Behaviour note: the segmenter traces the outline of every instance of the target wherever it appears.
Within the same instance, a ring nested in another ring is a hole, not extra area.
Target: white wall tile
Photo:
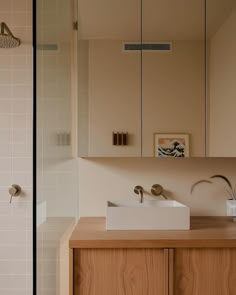
[[[12,180],[12,175],[11,171],[8,172],[4,171],[2,172],[0,172],[0,189],[3,186],[4,187],[8,185],[9,185],[9,184]]]
[[[17,56],[13,56],[12,59],[12,67],[16,69],[27,69],[28,67],[28,63],[27,56],[21,56],[21,58],[20,58]]]
[[[17,275],[24,275],[27,271],[27,261],[25,260],[17,260],[19,261],[11,260],[0,260],[0,275],[8,275],[12,274]]]
[[[14,49],[0,49],[0,294],[9,295],[28,295],[32,294],[32,286],[29,282],[29,277],[32,273],[32,268],[29,268],[29,259],[32,259],[32,253],[28,250],[32,248],[32,173],[32,138],[29,134],[29,130],[33,128],[29,124],[29,117],[32,112],[32,43],[31,13],[32,5],[31,0],[0,0],[0,20],[5,21],[14,35],[21,39],[22,43],[21,46]],[[9,203],[10,197],[7,189],[14,183],[21,185],[24,192],[22,196],[18,198],[13,198],[12,203]]]
[[[11,14],[7,11],[0,10],[0,16],[1,22],[4,22],[8,24],[11,23]],[[1,54],[0,52],[1,55],[5,54],[9,54],[9,51],[7,50],[1,50]],[[3,2],[9,2],[7,1],[0,1]]]
[[[5,202],[1,202],[0,205],[0,217],[5,216],[10,216],[12,211],[12,209],[10,205],[9,207],[9,203]]]
[[[26,114],[27,112],[26,110],[27,100],[13,100],[12,103],[12,113],[15,114]]]
[[[9,128],[10,130],[11,124],[11,118],[10,114],[0,114],[0,124],[1,128],[5,128],[5,129]]]
[[[30,157],[32,156],[31,145],[29,148],[29,145],[24,143],[23,144],[19,143],[15,143],[13,147],[12,156],[15,157]],[[1,149],[1,144],[0,147]]]
[[[11,102],[8,98],[8,100],[0,100],[0,114],[9,113],[11,113]]]
[[[11,287],[12,280],[10,275],[0,275],[0,284],[1,288],[9,288],[10,285]]]
[[[24,70],[26,69],[21,70],[19,69],[15,69],[12,74],[13,83],[16,84],[28,84],[32,83],[32,72],[29,70]],[[8,77],[6,77],[4,81],[8,81]],[[0,72],[0,79],[1,77],[1,70]],[[3,83],[1,84],[5,84],[7,83]]]
[[[28,10],[27,7],[28,9],[28,0],[20,0],[22,1],[16,0],[11,0],[12,2],[12,11],[16,11],[19,12],[23,11],[24,12]]]
[[[21,187],[30,187],[32,184],[32,175],[31,171],[27,172],[25,172],[19,171],[20,172],[15,171],[12,174],[12,182],[15,183],[19,183],[23,186]]]
[[[14,114],[12,117],[12,124],[13,128],[22,128],[26,129],[26,121],[27,119],[26,114]]]
[[[11,68],[12,64],[12,56],[10,55],[0,55],[0,66],[1,70],[9,70],[7,69]]]
[[[27,221],[25,216],[16,215],[18,216],[9,215],[11,216],[0,216],[0,231],[3,230],[21,230],[22,228],[26,228],[27,224]],[[13,199],[12,203],[14,201]]]
[[[0,288],[0,294],[9,295],[26,295],[26,294],[25,291],[26,293],[25,289],[6,289]],[[31,291],[27,293],[27,295],[31,295],[32,293],[32,291]]]
[[[26,88],[26,85],[13,85],[12,88],[12,97],[15,99],[19,100],[26,99],[31,99],[32,101],[32,91],[31,86],[30,88],[28,84]],[[1,88],[1,84],[0,86]]]
[[[12,132],[12,137],[14,141],[14,143],[25,143],[27,135],[27,129],[25,128],[16,128],[18,129],[13,129]]]
[[[0,137],[1,143],[10,143],[11,141],[11,135],[10,128],[6,129],[0,128]]]
[[[12,159],[10,158],[1,158],[0,156],[0,173],[3,172],[11,172],[12,170]],[[0,193],[0,200],[1,198],[1,191]]]
[[[10,143],[6,144],[1,144],[0,142],[0,153],[1,157],[11,157],[12,153],[11,149],[12,147],[12,145]]]
[[[12,7],[11,5],[11,1],[2,1],[4,0],[0,1],[0,11],[3,12],[10,12]]]
[[[24,11],[16,11],[16,10],[12,12],[12,26],[17,26],[24,27],[28,26],[27,18],[27,14],[26,10]]]
[[[2,70],[4,69],[0,69],[0,84],[11,84],[12,74],[12,72],[10,70],[6,69]]]
[[[12,169],[16,172],[20,171],[24,172],[28,172],[32,171],[32,159],[30,158],[24,157],[20,157],[18,158],[12,158]]]
[[[10,99],[11,97],[11,87],[9,87],[9,85],[0,84],[0,100],[2,99],[6,100],[4,99]]]
[[[22,244],[23,245],[14,246],[10,244],[6,244],[5,246],[0,246],[0,260],[4,259],[11,260],[26,260],[27,256],[26,249],[26,245]]]

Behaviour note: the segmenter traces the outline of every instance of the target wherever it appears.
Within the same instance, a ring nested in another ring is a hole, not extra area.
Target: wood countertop
[[[191,229],[184,231],[107,231],[105,224],[105,217],[87,217],[80,219],[71,236],[69,243],[69,248],[229,248],[236,247],[236,223],[232,221],[232,217],[191,217]]]

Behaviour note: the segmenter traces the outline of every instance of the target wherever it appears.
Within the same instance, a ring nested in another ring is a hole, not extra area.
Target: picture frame
[[[157,157],[167,157],[180,158],[184,158],[189,157],[189,134],[179,133],[155,133],[154,136],[154,156]]]

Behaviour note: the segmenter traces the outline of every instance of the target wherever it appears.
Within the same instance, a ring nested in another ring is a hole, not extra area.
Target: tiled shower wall
[[[13,34],[22,40],[21,47],[13,49],[4,49],[0,48],[0,295],[28,295],[32,294],[32,242],[32,158],[32,5],[31,0],[0,0],[0,22],[6,22]],[[23,195],[18,198],[14,198],[11,205],[9,201],[8,187],[12,184],[19,184],[23,190]]]

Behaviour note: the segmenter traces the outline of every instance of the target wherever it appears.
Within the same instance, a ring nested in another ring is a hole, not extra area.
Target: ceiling
[[[143,28],[143,40],[149,41],[188,40],[200,40],[204,39],[204,23],[205,9],[204,0],[143,0],[142,12]],[[78,5],[79,31],[81,39],[108,39],[132,41],[136,41],[140,40],[141,32],[141,0],[78,0]],[[232,9],[235,4],[236,0],[207,0],[207,30],[208,36],[212,36],[218,30],[220,26],[229,15]]]

